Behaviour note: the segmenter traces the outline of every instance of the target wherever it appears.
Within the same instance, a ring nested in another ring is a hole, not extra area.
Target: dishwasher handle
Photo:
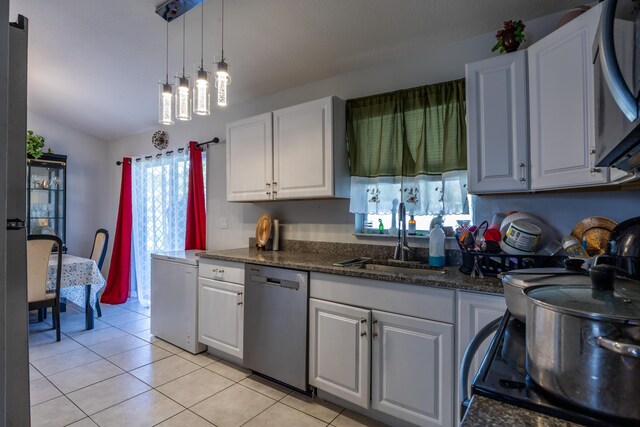
[[[300,282],[282,279],[252,274],[250,279],[251,283],[265,285],[277,286],[294,290],[299,290],[300,286]]]

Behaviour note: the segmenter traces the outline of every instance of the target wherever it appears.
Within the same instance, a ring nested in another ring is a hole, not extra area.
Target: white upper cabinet
[[[529,191],[529,140],[528,117],[527,76],[527,52],[523,50],[472,63],[466,65],[466,76],[468,136],[469,192],[474,194]]]
[[[348,185],[345,185],[345,178],[348,178],[347,153],[345,135],[345,103],[337,98],[329,97],[272,112],[273,114],[273,140],[274,176],[273,189],[274,199],[287,199],[325,197],[348,197]]]
[[[227,201],[256,201],[272,199],[271,186],[273,181],[272,128],[272,113],[268,113],[227,124],[226,131],[227,179]]]
[[[595,168],[594,72],[592,62],[593,44],[602,8],[599,4],[528,48],[529,74],[531,165],[531,189],[536,190],[587,186],[608,183],[608,168]]]
[[[349,176],[346,140],[345,102],[335,97],[327,97],[236,122],[227,124],[227,201],[251,201],[320,198],[349,198]]]

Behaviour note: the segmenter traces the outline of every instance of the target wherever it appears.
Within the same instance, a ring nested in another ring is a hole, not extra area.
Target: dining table
[[[87,330],[93,329],[94,325],[94,309],[99,303],[98,295],[106,283],[105,279],[102,274],[95,261],[91,259],[67,254],[63,254],[62,259],[62,267],[60,289],[60,298],[85,308],[85,326]],[[47,284],[47,289],[54,290],[57,270],[57,255],[53,254],[49,261]]]

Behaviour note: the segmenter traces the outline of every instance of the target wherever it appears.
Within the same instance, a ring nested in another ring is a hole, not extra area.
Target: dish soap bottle
[[[408,234],[411,235],[416,235],[416,220],[414,219],[414,215],[410,215],[410,219],[408,222]]]
[[[379,219],[379,234],[384,234],[384,227],[382,219]]]
[[[440,224],[435,224],[429,235],[429,265],[432,267],[441,267],[445,266],[445,234]]]

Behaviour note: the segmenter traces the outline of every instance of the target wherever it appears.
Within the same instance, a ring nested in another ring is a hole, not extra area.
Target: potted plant
[[[32,130],[28,130],[26,138],[27,150],[27,154],[33,158],[37,159],[43,155],[43,149],[45,145],[45,137],[35,134]]]
[[[496,36],[497,42],[492,49],[492,52],[497,50],[501,53],[516,51],[521,43],[525,41],[524,30],[526,25],[520,20],[517,21],[509,20],[504,22],[503,28],[497,31]]]

